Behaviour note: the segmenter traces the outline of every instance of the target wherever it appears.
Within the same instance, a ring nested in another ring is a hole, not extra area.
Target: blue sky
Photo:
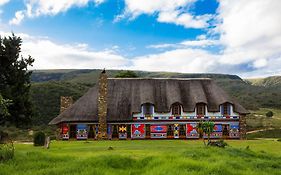
[[[234,2],[230,0],[155,0],[151,1],[141,0],[51,0],[47,1],[41,0],[0,0],[0,29],[1,35],[8,35],[12,31],[23,38],[22,55],[29,54],[35,58],[34,69],[93,68],[124,69],[155,71],[165,71],[195,73],[226,73],[237,74],[244,77],[261,77],[281,74],[281,27],[278,21],[281,21],[281,3],[277,0],[238,0]]]

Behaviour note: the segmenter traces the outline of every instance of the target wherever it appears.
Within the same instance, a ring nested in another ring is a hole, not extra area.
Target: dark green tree
[[[271,118],[273,117],[274,113],[272,111],[268,111],[266,114],[266,117]]]
[[[128,70],[126,71],[122,71],[118,72],[115,76],[117,78],[135,78],[139,76],[133,71]]]
[[[29,94],[30,88],[30,77],[32,72],[28,70],[28,66],[32,66],[34,59],[30,56],[24,58],[20,55],[21,49],[22,39],[12,34],[12,36],[6,37],[0,37],[0,68],[1,66],[0,73],[0,91],[4,99],[10,99],[13,103],[8,108],[9,112],[11,116],[3,120],[7,120],[16,125],[16,127],[25,126],[30,123],[32,114],[32,104],[30,100]]]

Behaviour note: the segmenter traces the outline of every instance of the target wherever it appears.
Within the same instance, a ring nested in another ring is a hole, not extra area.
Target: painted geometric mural
[[[179,124],[174,124],[173,131],[174,129],[174,138],[179,138],[179,131],[180,127],[179,129]]]
[[[127,126],[125,125],[119,125],[118,129],[119,135],[119,139],[126,139],[127,137]]]
[[[62,127],[62,138],[65,139],[69,139],[69,129],[67,124],[63,124]]]
[[[145,124],[132,124],[132,138],[145,138]]]
[[[78,124],[77,127],[77,139],[87,139],[88,135],[88,131],[86,130],[88,130],[88,126],[85,124]]]
[[[167,126],[165,125],[151,125],[150,128],[151,134],[151,138],[167,138]]]
[[[195,123],[189,123],[187,124],[186,125],[186,137],[189,138],[199,138],[199,135],[196,129],[197,124]]]
[[[230,126],[229,137],[232,138],[239,138],[239,123],[237,122],[232,122],[231,124],[230,122]]]

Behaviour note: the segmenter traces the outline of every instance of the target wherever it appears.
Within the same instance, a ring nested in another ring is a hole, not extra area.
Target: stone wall
[[[107,114],[107,76],[105,70],[100,74],[99,80],[99,84],[98,101],[98,114],[99,124],[98,139],[107,139],[107,120],[106,122]]]
[[[60,101],[60,113],[61,113],[67,109],[67,108],[73,104],[73,100],[72,97],[68,96],[61,96]]]
[[[240,115],[239,123],[240,127],[240,139],[246,139],[246,131],[247,133],[246,126],[246,115]]]

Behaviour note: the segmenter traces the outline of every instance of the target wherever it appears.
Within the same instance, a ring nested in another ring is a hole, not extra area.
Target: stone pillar
[[[60,101],[60,113],[61,113],[67,109],[67,108],[73,104],[73,100],[72,97],[68,96],[61,96]]]
[[[246,131],[247,133],[246,126],[246,115],[240,115],[239,121],[240,131],[239,129],[240,133],[240,139],[244,140],[245,138],[246,140]]]
[[[98,134],[98,139],[107,139],[107,102],[107,77],[106,72],[107,71],[103,70],[100,75],[98,85],[98,117],[99,121]]]

